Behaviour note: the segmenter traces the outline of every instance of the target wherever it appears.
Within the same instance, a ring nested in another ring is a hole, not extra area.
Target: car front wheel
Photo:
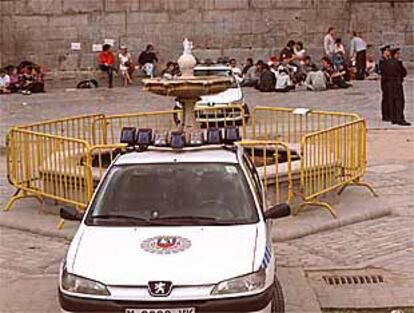
[[[271,312],[274,313],[284,313],[285,311],[284,300],[283,291],[279,281],[277,277],[275,277],[274,284],[274,291],[272,303]]]

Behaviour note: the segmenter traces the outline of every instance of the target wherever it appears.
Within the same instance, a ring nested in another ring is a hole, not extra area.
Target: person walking
[[[329,27],[328,31],[324,38],[324,49],[325,55],[332,59],[334,54],[335,41],[334,37],[335,29],[334,27]]]
[[[411,124],[406,121],[404,115],[404,108],[405,102],[403,88],[403,80],[407,74],[407,72],[401,61],[397,59],[396,55],[399,51],[398,47],[390,50],[390,57],[382,62],[380,70],[384,81],[384,93],[386,104],[389,110],[390,117],[392,124],[395,124],[403,126],[410,126]]]
[[[357,69],[356,78],[358,80],[363,80],[365,79],[366,71],[366,57],[367,43],[355,32],[353,32],[353,36],[350,45],[350,55],[349,55],[351,59],[355,59],[356,65],[356,71]]]
[[[387,101],[386,97],[387,97],[385,86],[385,76],[381,74],[381,69],[385,61],[390,58],[391,54],[390,53],[390,45],[386,44],[388,45],[384,45],[380,48],[382,56],[380,60],[379,59],[378,70],[378,74],[382,76],[381,77],[380,83],[382,95],[381,106],[382,120],[386,122],[390,122],[391,120],[390,112]]]
[[[113,87],[113,74],[115,61],[114,60],[114,56],[112,52],[111,51],[111,46],[108,44],[104,44],[102,48],[102,52],[100,52],[98,57],[99,67],[100,69],[108,74],[108,87],[111,88]]]

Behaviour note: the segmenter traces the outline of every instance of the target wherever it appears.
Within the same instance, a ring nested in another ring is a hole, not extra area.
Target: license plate
[[[126,308],[125,313],[196,313],[195,308],[176,308],[172,309],[127,309]]]

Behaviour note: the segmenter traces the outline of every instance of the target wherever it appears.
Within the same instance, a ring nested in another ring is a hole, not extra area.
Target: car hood
[[[86,227],[81,237],[72,269],[74,274],[96,280],[108,285],[130,286],[145,285],[150,281],[173,281],[175,285],[191,285],[214,284],[226,279],[232,278],[252,272],[253,268],[257,233],[257,226],[253,225],[187,227],[139,227],[134,228]],[[169,246],[168,252],[159,250],[160,244]],[[167,242],[159,237],[176,238]]]
[[[202,96],[200,101],[196,103],[199,105],[218,104],[228,103],[239,102],[242,100],[243,96],[242,92],[240,88],[230,88],[220,93],[206,96]]]

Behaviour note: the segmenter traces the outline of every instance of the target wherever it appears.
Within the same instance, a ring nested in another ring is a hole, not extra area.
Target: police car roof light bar
[[[177,149],[181,149],[185,147],[186,144],[185,135],[183,132],[179,131],[174,131],[172,132],[171,133],[170,144],[171,148]]]
[[[224,140],[225,144],[232,144],[237,141],[240,141],[241,139],[239,131],[239,128],[235,126],[229,126],[224,129],[225,135],[225,136]]]
[[[222,144],[223,140],[222,139],[222,133],[220,128],[214,127],[212,127],[207,129],[207,143],[210,144]]]
[[[123,127],[121,131],[120,142],[120,143],[124,143],[128,145],[129,146],[134,146],[135,144],[136,131],[136,127]]]
[[[136,144],[141,147],[145,147],[151,145],[152,143],[152,129],[148,128],[140,128],[137,133],[135,139]]]

